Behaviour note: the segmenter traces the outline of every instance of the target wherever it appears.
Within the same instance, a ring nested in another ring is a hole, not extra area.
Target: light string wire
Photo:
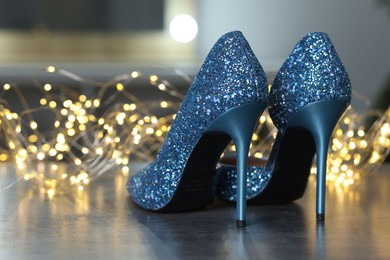
[[[0,149],[0,161],[14,161],[18,175],[15,181],[1,188],[3,190],[9,188],[19,180],[28,180],[37,184],[41,191],[51,197],[55,195],[68,193],[77,190],[82,191],[86,185],[101,175],[115,168],[120,168],[123,175],[128,175],[130,170],[129,165],[132,161],[152,161],[160,148],[184,96],[177,87],[161,76],[133,71],[129,73],[116,76],[104,83],[83,78],[69,71],[49,66],[38,73],[47,73],[55,78],[64,78],[66,83],[50,82],[46,79],[43,83],[37,74],[32,81],[42,95],[38,105],[32,106],[16,83],[5,83],[0,93],[0,142],[4,145]],[[360,180],[364,174],[375,171],[384,161],[390,150],[390,107],[385,111],[370,111],[365,114],[358,114],[352,107],[339,122],[334,132],[329,148],[327,180],[331,185],[346,187]],[[252,137],[250,156],[266,160],[269,154],[277,132],[267,111],[260,117],[258,126]],[[137,97],[132,91],[137,84],[147,85],[167,96],[167,99],[144,100]],[[14,112],[12,106],[7,100],[7,96],[12,90],[20,102],[21,112]],[[190,85],[191,77],[178,70],[172,70],[173,74],[184,80],[185,84]],[[365,122],[371,114],[378,117],[374,124],[366,131]],[[77,91],[77,87],[84,89],[94,90],[90,97]],[[354,97],[368,105],[369,101],[355,92]],[[225,153],[235,152],[235,147],[231,143]],[[316,169],[314,164],[311,170],[314,174]],[[50,126],[46,129],[41,125],[45,124]],[[43,123],[37,121],[45,119]]]

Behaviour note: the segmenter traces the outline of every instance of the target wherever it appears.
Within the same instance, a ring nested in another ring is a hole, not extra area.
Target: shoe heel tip
[[[317,218],[316,216],[317,220],[317,223],[324,223],[325,221],[325,214],[317,214]]]
[[[239,229],[240,228],[246,227],[246,220],[236,220],[236,225]]]

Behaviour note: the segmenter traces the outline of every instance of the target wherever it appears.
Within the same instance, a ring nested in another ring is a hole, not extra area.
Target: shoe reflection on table
[[[281,205],[249,205],[247,216],[250,224],[243,230],[237,229],[232,220],[235,209],[234,204],[218,201],[204,210],[192,212],[161,214],[144,211],[131,202],[124,187],[128,177],[113,171],[90,183],[83,192],[55,196],[50,199],[42,194],[31,182],[21,182],[0,193],[0,256],[5,259],[12,257],[47,258],[70,258],[74,257],[163,259],[201,258],[201,257],[230,259],[251,258],[281,259],[286,257],[327,259],[332,258],[390,258],[390,231],[388,199],[390,195],[390,167],[385,163],[378,173],[367,177],[345,190],[328,187],[327,198],[327,222],[319,227],[313,214],[315,197],[315,182],[310,180],[304,196],[295,202]],[[0,174],[6,184],[6,178],[13,178],[14,164],[0,164]],[[136,170],[130,165],[130,175]]]

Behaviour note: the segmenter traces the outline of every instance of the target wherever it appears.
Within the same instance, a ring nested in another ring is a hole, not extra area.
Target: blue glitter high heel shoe
[[[316,212],[318,221],[324,221],[327,156],[328,144],[334,128],[340,118],[349,106],[351,98],[351,87],[347,73],[327,34],[323,33],[311,33],[302,39],[296,46],[278,72],[272,86],[269,97],[269,112],[278,132],[268,161],[261,166],[261,162],[251,159],[248,170],[247,189],[247,196],[248,204],[261,204],[284,203],[292,201],[299,198],[304,194],[314,155],[317,154],[317,177]],[[236,174],[234,162],[222,159],[221,167],[216,171],[219,176],[218,195],[226,201],[236,201]]]
[[[247,159],[251,137],[259,117],[266,107],[268,98],[266,77],[263,70],[241,32],[235,31],[226,34],[220,38],[211,50],[189,89],[172,125],[164,143],[155,161],[129,179],[127,186],[132,200],[141,207],[147,210],[159,212],[176,212],[200,209],[212,203],[215,197],[215,186],[213,182],[217,161],[232,138],[238,150],[237,156],[238,164],[238,182],[237,225],[245,225],[246,185]]]

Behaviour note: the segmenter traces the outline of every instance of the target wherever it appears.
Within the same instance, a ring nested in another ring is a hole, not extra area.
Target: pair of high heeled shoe
[[[347,73],[327,34],[323,33],[311,33],[304,37],[295,47],[276,75],[269,94],[267,79],[261,66],[241,32],[233,31],[222,36],[213,47],[192,84],[179,110],[156,160],[130,178],[127,187],[133,201],[144,209],[159,212],[178,212],[202,208],[212,203],[216,195],[226,200],[237,202],[236,224],[241,227],[246,225],[246,201],[253,203],[278,203],[291,201],[302,196],[305,189],[314,155],[317,154],[317,221],[324,221],[326,169],[328,144],[335,125],[348,107],[351,99],[351,87]],[[267,105],[271,117],[278,131],[269,160],[265,166],[248,166],[248,154],[252,135],[259,118]],[[224,150],[231,140],[235,143],[237,166],[223,164],[217,170],[216,166]]]

